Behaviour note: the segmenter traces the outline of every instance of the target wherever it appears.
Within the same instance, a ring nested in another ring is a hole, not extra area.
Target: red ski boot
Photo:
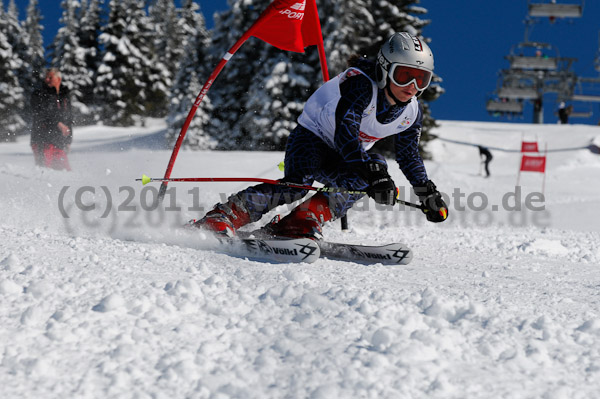
[[[220,236],[232,237],[236,235],[236,230],[250,222],[250,216],[242,201],[237,197],[230,197],[228,202],[224,204],[218,204],[201,219],[192,223],[193,227],[210,231]]]
[[[321,193],[318,193],[292,210],[292,212],[280,220],[274,220],[259,230],[257,236],[277,236],[293,238],[309,238],[315,240],[320,240],[323,238],[322,231],[322,227],[325,222],[330,221],[333,217],[328,205],[328,198]]]

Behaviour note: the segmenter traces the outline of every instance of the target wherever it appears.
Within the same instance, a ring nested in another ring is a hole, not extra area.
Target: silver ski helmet
[[[392,82],[399,86],[405,86],[411,83],[415,83],[417,89],[421,92],[427,88],[431,82],[434,66],[434,60],[432,52],[428,45],[422,40],[406,32],[396,32],[383,44],[378,53],[377,60],[377,69],[378,87],[383,89],[387,85],[388,79]]]

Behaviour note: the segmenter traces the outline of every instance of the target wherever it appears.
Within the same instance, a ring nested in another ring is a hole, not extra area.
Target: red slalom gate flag
[[[251,35],[260,39],[280,49],[289,51],[300,52],[304,52],[304,48],[313,45],[317,45],[322,39],[319,20],[316,11],[316,5],[315,0],[275,0],[263,13],[251,30]]]
[[[536,142],[527,142],[523,141],[522,143],[521,152],[539,152],[538,145],[538,143]]]
[[[520,168],[520,171],[524,171],[535,172],[545,173],[546,161],[546,156],[533,156],[523,155]]]

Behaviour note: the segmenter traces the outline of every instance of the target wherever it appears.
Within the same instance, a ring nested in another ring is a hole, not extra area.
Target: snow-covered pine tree
[[[17,73],[23,69],[23,62],[18,56],[14,50],[14,42],[9,41],[14,33],[14,22],[15,14],[13,10],[11,16],[5,12],[2,0],[0,0],[0,141],[15,141],[17,135],[21,133],[25,127],[25,123],[21,115],[25,99],[23,93],[23,89],[19,81]]]
[[[12,46],[13,50],[13,56],[20,60],[18,70],[16,71],[21,86],[24,87],[26,80],[27,65],[25,64],[26,50],[28,39],[24,30],[19,20],[19,11],[14,0],[10,0],[6,11],[4,15],[6,27],[6,34],[9,42]]]
[[[80,51],[83,52],[83,57],[86,68],[89,72],[91,82],[89,85],[81,84],[79,89],[81,93],[81,102],[90,108],[89,117],[79,121],[80,124],[85,124],[92,123],[97,112],[94,96],[94,90],[96,82],[97,69],[100,63],[100,51],[99,34],[101,30],[101,20],[102,12],[99,0],[82,0],[79,15],[80,22],[77,34],[79,41]]]
[[[322,27],[323,38],[328,61],[328,65],[332,75],[336,75],[347,69],[347,61],[350,56],[357,53],[362,55],[365,49],[373,45],[373,41],[381,41],[374,33],[375,22],[373,16],[369,11],[371,0],[351,0],[333,3],[325,0],[317,0],[317,4]]]
[[[205,62],[209,38],[209,34],[206,29],[204,17],[199,11],[199,7],[193,0],[186,0],[179,12],[180,16],[178,24],[180,31],[185,33],[183,42],[187,44],[174,81],[169,100],[169,107],[167,139],[172,146],[177,139],[187,116],[197,95],[201,89],[202,85],[210,72],[209,66]],[[213,111],[209,97],[205,96],[191,121],[182,146],[197,150],[206,149],[214,149],[217,145],[218,141],[210,135],[210,129],[206,128],[211,124]]]
[[[201,90],[202,85],[195,71],[191,71],[189,75],[184,79],[188,81],[186,87],[188,90],[187,96],[183,93],[177,97],[172,97],[171,102],[169,115],[167,119],[168,128],[166,137],[170,146],[173,146],[178,137],[180,132],[194,101],[195,95]],[[209,98],[205,97],[201,105],[197,110],[189,126],[182,147],[198,150],[215,149],[218,144],[218,140],[211,136],[207,128],[211,123],[211,115],[213,108]],[[182,65],[182,69],[180,70],[176,79],[181,77],[185,70],[186,65]],[[172,93],[177,96],[177,91]]]
[[[187,47],[189,42],[197,39],[196,35],[200,34],[204,46],[208,47],[210,34],[206,29],[205,19],[199,5],[193,0],[184,0],[181,8],[176,10],[177,14],[177,34],[179,42],[178,41],[177,47],[174,51],[177,55],[180,62],[186,54],[185,50]]]
[[[24,76],[20,77],[23,84],[25,99],[28,100],[36,86],[40,84],[41,75],[46,62],[44,56],[45,51],[42,34],[43,26],[40,24],[43,18],[41,14],[38,0],[30,0],[26,12],[26,18],[22,25],[24,33],[24,63],[26,68],[24,71]]]
[[[366,54],[376,54],[382,42],[395,32],[404,31],[408,32],[413,35],[422,37],[422,29],[432,21],[422,19],[418,16],[424,16],[428,11],[424,8],[417,5],[421,0],[408,0],[396,1],[382,0],[380,1],[371,1],[369,9],[374,19],[373,33],[376,38],[371,47],[366,50]]]
[[[154,0],[153,4],[149,8],[149,20],[152,27],[151,37],[152,41],[151,45],[154,57],[164,64],[166,72],[168,72],[171,80],[176,70],[184,50],[182,47],[182,35],[178,25],[178,19],[177,12],[173,0]]]
[[[212,134],[219,137],[219,149],[250,148],[250,143],[252,139],[248,137],[248,131],[240,128],[240,117],[246,113],[249,96],[248,90],[261,65],[265,60],[258,57],[266,44],[258,39],[250,38],[237,52],[220,74],[211,89],[211,99],[215,108],[213,114],[218,130]],[[225,53],[257,19],[260,14],[269,4],[269,0],[234,0],[229,2],[230,9],[215,15],[215,21],[209,53],[212,57],[204,61],[205,64],[216,65]]]
[[[246,104],[246,112],[241,114],[236,128],[242,131],[242,137],[247,137],[244,144],[248,148],[264,150],[284,150],[287,138],[296,125],[296,120],[302,111],[305,102],[311,94],[311,83],[306,77],[316,75],[315,68],[308,64],[303,63],[301,57],[295,57],[272,46],[266,46],[262,51],[260,59],[264,60],[260,68],[256,70],[254,77],[248,89],[248,100]]]
[[[169,91],[173,82],[172,76],[173,72],[169,69],[168,62],[163,58],[163,55],[157,54],[154,47],[155,33],[158,28],[153,22],[153,19],[146,14],[143,0],[138,0],[136,6],[136,16],[133,20],[138,33],[132,42],[140,51],[149,62],[145,67],[144,73],[142,76],[144,84],[146,87],[146,96],[143,105],[144,112],[143,115],[152,117],[161,118],[167,115],[168,110],[167,103],[169,96]],[[169,49],[165,47],[163,50],[169,54]],[[165,9],[172,8],[168,4]],[[166,0],[166,4],[173,0]],[[170,34],[166,30],[164,34]]]
[[[81,50],[78,33],[80,32],[80,4],[78,0],[62,0],[61,5],[63,12],[60,21],[61,25],[50,47],[51,66],[60,70],[62,77],[62,85],[70,89],[73,112],[73,116],[76,124],[81,120],[90,120],[91,109],[84,102],[84,96],[82,87],[88,88],[93,85],[93,71],[88,69],[85,58],[85,52]]]
[[[148,76],[151,62],[146,51],[137,47],[145,41],[143,35],[146,29],[141,29],[145,19],[145,13],[142,2],[138,0],[110,0],[108,22],[103,28],[99,38],[103,50],[98,72],[94,94],[98,103],[101,107],[100,118],[106,125],[127,126],[134,124],[134,115],[143,115],[148,93]]]

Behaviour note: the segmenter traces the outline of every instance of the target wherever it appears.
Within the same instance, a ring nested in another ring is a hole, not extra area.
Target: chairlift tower
[[[531,101],[534,108],[533,123],[543,123],[543,96],[547,93],[557,93],[559,97],[572,94],[572,88],[576,83],[577,79],[570,67],[575,59],[560,57],[558,49],[546,43],[534,42],[524,42],[512,47],[510,54],[505,57],[510,63],[510,67],[500,71],[500,78],[496,93],[500,101],[488,102],[487,110],[491,112],[503,112],[497,108],[506,108],[506,104],[499,107],[498,103],[512,103],[511,109],[518,109],[515,113],[522,114],[524,101]],[[517,108],[516,104],[520,104]]]
[[[499,71],[499,81],[496,91],[497,99],[488,101],[486,107],[489,113],[512,114],[522,114],[524,102],[531,101],[533,105],[533,123],[543,123],[543,96],[547,93],[557,93],[558,101],[567,101],[573,98],[575,86],[579,83],[578,78],[571,69],[572,63],[577,59],[561,57],[557,48],[547,43],[529,41],[530,28],[539,20],[533,18],[549,18],[552,23],[558,18],[577,18],[582,16],[583,10],[583,0],[576,3],[559,3],[555,0],[544,2],[540,0],[528,0],[528,17],[525,21],[526,26],[524,37],[524,41],[512,47],[509,55],[505,57],[510,62],[510,68]]]

